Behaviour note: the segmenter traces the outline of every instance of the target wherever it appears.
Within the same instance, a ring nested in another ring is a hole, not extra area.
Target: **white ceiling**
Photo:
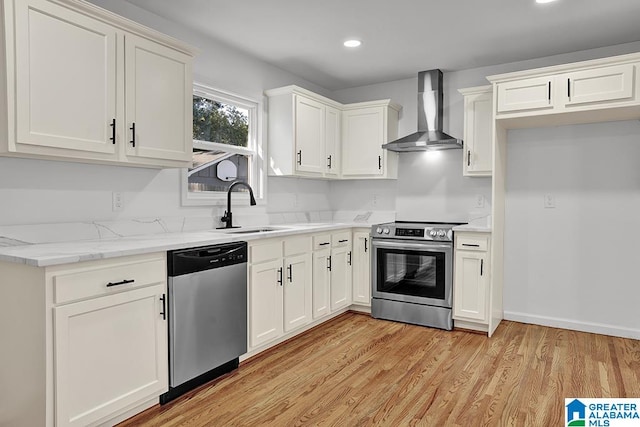
[[[640,40],[640,0],[559,0],[554,3],[538,4],[533,0],[249,0],[239,1],[215,0],[126,0],[140,7],[205,34],[328,89],[333,90],[412,77],[420,70],[441,68],[444,72],[504,63],[618,44]],[[363,40],[363,45],[356,50],[343,47],[341,43],[350,37]]]

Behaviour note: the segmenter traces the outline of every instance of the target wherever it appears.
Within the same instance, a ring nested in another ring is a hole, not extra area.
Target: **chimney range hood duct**
[[[423,71],[418,74],[418,132],[412,134],[383,145],[382,148],[397,152],[403,152],[450,149],[460,149],[463,145],[463,141],[447,134],[442,131],[443,116],[443,73],[438,69],[427,71]]]

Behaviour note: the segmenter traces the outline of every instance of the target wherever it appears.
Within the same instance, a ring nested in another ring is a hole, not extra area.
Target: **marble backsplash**
[[[0,247],[4,247],[37,244],[94,240],[110,240],[127,237],[171,233],[179,233],[209,230],[220,226],[219,217],[208,217],[187,216],[183,217],[160,217],[127,219],[107,221],[97,221],[20,225],[10,225],[0,226]],[[234,224],[246,227],[267,225],[313,223],[362,223],[365,227],[371,224],[394,221],[396,212],[318,211],[306,212],[276,213],[251,215],[247,214],[234,215]]]

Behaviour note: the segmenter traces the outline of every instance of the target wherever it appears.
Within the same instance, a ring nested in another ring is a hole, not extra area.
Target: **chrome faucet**
[[[232,222],[231,201],[231,193],[233,188],[237,186],[242,186],[246,187],[249,191],[250,199],[250,205],[256,205],[256,200],[255,200],[252,188],[245,182],[241,181],[235,181],[231,183],[228,189],[227,200],[227,209],[221,219],[222,222],[226,224],[224,227],[218,227],[218,229],[233,228],[239,228],[239,226],[234,227]]]

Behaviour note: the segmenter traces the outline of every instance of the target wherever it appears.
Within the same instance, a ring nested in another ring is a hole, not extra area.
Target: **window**
[[[227,190],[232,182],[239,180],[249,183],[258,199],[262,197],[263,189],[262,165],[260,139],[258,134],[259,106],[257,102],[194,83],[193,102],[193,166],[182,173],[183,205],[201,205],[216,204],[225,199]],[[234,191],[247,192],[245,187],[235,187]]]

